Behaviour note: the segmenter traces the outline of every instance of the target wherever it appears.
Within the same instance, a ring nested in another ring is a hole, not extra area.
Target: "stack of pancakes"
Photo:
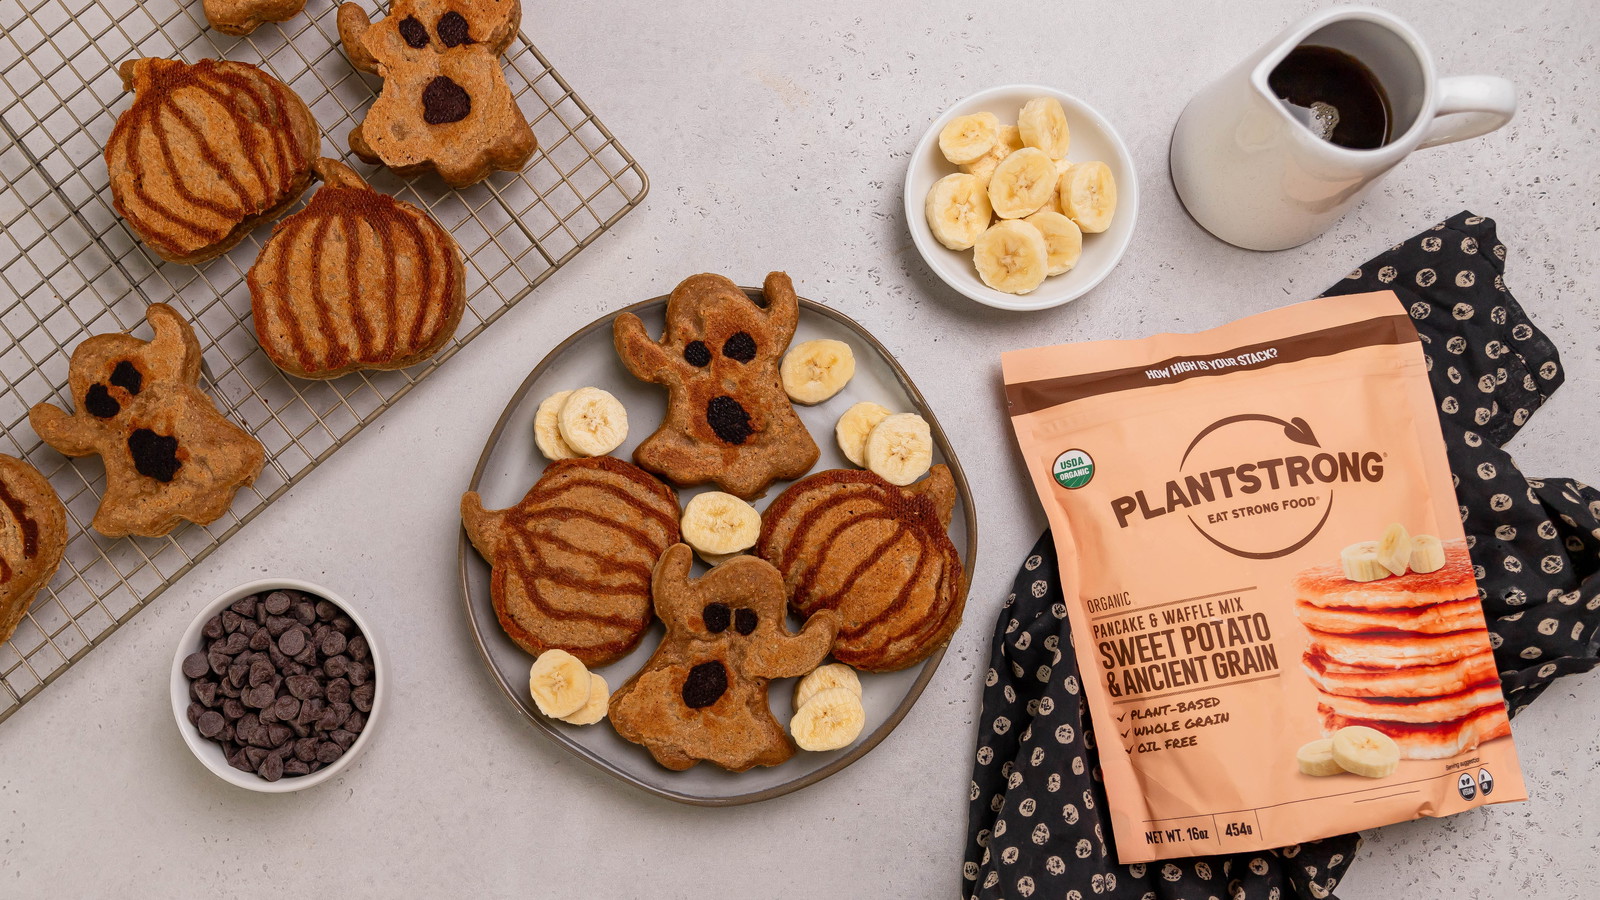
[[[1446,565],[1431,573],[1412,572],[1368,582],[1350,581],[1339,563],[1312,568],[1295,577],[1296,610],[1311,639],[1302,664],[1322,695],[1319,707],[1327,733],[1349,725],[1365,725],[1387,734],[1399,744],[1404,759],[1444,759],[1510,732],[1508,720],[1467,549],[1462,542],[1445,543]]]

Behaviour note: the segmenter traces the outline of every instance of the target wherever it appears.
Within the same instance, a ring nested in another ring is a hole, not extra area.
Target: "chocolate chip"
[[[439,75],[430,80],[422,92],[423,116],[425,123],[432,125],[439,125],[462,121],[471,111],[471,98],[461,86],[447,76]]]
[[[324,660],[322,668],[328,677],[341,677],[346,675],[348,665],[349,661],[347,657],[340,655],[334,655]]]
[[[707,402],[707,421],[718,438],[729,444],[740,445],[754,433],[749,414],[737,400],[725,395],[720,395]]]
[[[126,441],[136,470],[141,474],[164,483],[171,483],[182,463],[176,457],[178,441],[175,436],[160,435],[149,429],[141,428],[135,430]]]
[[[740,331],[728,338],[723,347],[723,355],[742,363],[748,363],[755,358],[757,351],[756,343],[753,338],[748,332]]]
[[[357,736],[353,733],[341,728],[331,732],[330,738],[343,749],[348,749],[350,745],[354,743]]]
[[[326,707],[325,701],[319,697],[302,700],[300,713],[296,717],[296,721],[309,726],[319,718]]]
[[[269,782],[276,782],[284,775],[284,763],[281,757],[276,755],[269,755],[263,762],[257,772],[265,780]]]
[[[319,685],[314,677],[307,675],[289,676],[285,682],[289,692],[293,697],[303,701],[323,694],[323,687]]]
[[[240,616],[248,618],[253,617],[256,613],[257,600],[255,595],[249,595],[235,601],[229,608]]]
[[[186,715],[191,724],[197,725],[199,716],[206,711],[205,706],[197,701],[193,701],[188,706],[186,710]]]
[[[317,750],[316,759],[319,763],[328,764],[334,762],[344,753],[344,748],[335,743],[329,741],[320,743]]]
[[[293,721],[298,715],[301,704],[300,700],[291,695],[277,697],[272,708],[277,719],[281,721]]]
[[[363,663],[352,662],[346,666],[345,678],[354,686],[366,685],[370,677],[371,670],[369,666]],[[331,677],[337,673],[330,673]]]
[[[231,662],[231,656],[226,653],[224,649],[214,649],[208,652],[208,660],[212,673],[220,676],[226,672]]]
[[[226,637],[224,645],[224,651],[230,655],[236,655],[246,650],[248,646],[248,636],[240,632],[236,631]]]
[[[115,366],[109,380],[110,384],[121,388],[131,396],[135,396],[139,394],[142,388],[142,375],[135,365],[129,360],[121,360]]]
[[[292,612],[293,618],[303,625],[308,627],[314,623],[316,618],[314,606],[311,602],[303,600],[294,605]]]
[[[218,690],[224,697],[235,698],[239,698],[242,692],[241,688],[234,686],[226,681],[220,683]]]
[[[270,681],[275,673],[274,667],[268,661],[254,661],[249,668],[249,683],[252,688]]]
[[[263,604],[269,614],[273,616],[281,616],[288,610],[292,602],[290,596],[282,591],[274,591],[267,595]]]
[[[282,747],[287,744],[292,738],[293,732],[288,726],[276,723],[268,724],[266,729],[271,746],[275,747]]]
[[[252,770],[257,769],[268,755],[267,749],[254,746],[244,748],[244,755],[249,762]]]
[[[223,631],[227,634],[231,634],[237,630],[242,621],[242,617],[237,613],[230,610],[224,610],[221,616],[221,620]]]
[[[308,641],[305,649],[293,657],[295,661],[305,666],[315,666],[317,654],[316,645]]]
[[[309,763],[315,759],[319,740],[311,737],[299,738],[295,743],[293,752],[296,759]]]
[[[364,713],[371,711],[375,695],[375,685],[370,682],[351,689],[350,701],[355,708]]]
[[[260,721],[264,724],[269,724],[280,721],[276,713],[276,705],[275,701],[261,708],[258,713]]]
[[[352,659],[358,661],[362,661],[366,659],[369,653],[369,646],[367,640],[362,635],[358,635],[349,639],[347,645],[347,652]]]
[[[339,614],[336,606],[330,602],[325,600],[321,600],[315,603],[314,609],[318,619],[325,622],[330,621]]]
[[[206,654],[199,651],[186,656],[182,664],[182,671],[186,678],[195,679],[203,676],[211,669]]]
[[[741,608],[735,612],[735,629],[739,634],[747,636],[754,631],[758,623],[758,615],[753,609]]]
[[[699,340],[693,340],[686,345],[683,352],[684,359],[693,366],[702,367],[709,365],[711,358],[710,350],[704,342]]]
[[[444,14],[437,22],[435,28],[441,42],[447,47],[452,47],[473,43],[469,33],[468,22],[460,12],[453,10]]]
[[[270,632],[263,628],[259,628],[251,636],[248,646],[251,650],[259,652],[266,652],[273,646]]]
[[[426,28],[421,21],[413,16],[407,16],[399,22],[398,31],[405,42],[413,49],[420,49],[428,45],[429,40]]]
[[[231,767],[247,772],[254,772],[255,768],[249,764],[245,751],[241,748],[226,756],[228,762]]]
[[[345,616],[341,615],[335,617],[330,623],[332,628],[339,633],[347,637],[357,630],[354,621]]]
[[[718,634],[726,630],[730,623],[730,609],[726,604],[719,602],[713,602],[705,606],[702,612],[702,617],[707,630],[713,634]]]
[[[110,395],[105,385],[100,383],[95,383],[89,387],[85,395],[84,408],[95,417],[104,419],[116,417],[121,411],[121,404]]]
[[[236,721],[242,718],[246,713],[245,707],[237,698],[228,698],[223,701],[222,707],[222,711],[225,717],[230,720]]]
[[[719,661],[709,661],[697,664],[690,670],[681,691],[684,704],[693,710],[713,705],[726,691],[728,687],[727,668]]]
[[[329,681],[324,689],[326,698],[329,703],[348,703],[351,699],[351,685],[345,678],[336,678]]]
[[[269,615],[264,627],[267,632],[274,640],[298,623],[295,619],[283,616]]]
[[[248,676],[249,672],[249,665],[242,662],[236,661],[229,666],[228,675],[228,680],[231,685],[235,687],[243,687]]]
[[[348,716],[349,704],[345,703],[338,703],[329,707],[318,720],[315,727],[322,731],[331,731],[340,727]],[[341,714],[340,709],[347,710]]]
[[[347,642],[345,636],[337,631],[330,631],[322,637],[320,645],[321,652],[326,658],[343,653],[346,648]]]
[[[306,632],[298,627],[285,632],[278,638],[278,648],[285,656],[294,657],[303,651],[306,646],[307,640]]]
[[[236,737],[235,725],[231,722],[224,725],[222,732],[218,735],[216,739],[225,742],[235,741]]]
[[[283,762],[283,774],[286,776],[302,776],[310,773],[310,768],[305,761],[303,761],[298,758],[291,758]]]
[[[242,620],[238,631],[248,637],[252,637],[262,630],[261,625],[253,618]]]
[[[358,734],[363,730],[365,723],[365,717],[358,711],[352,711],[343,724],[343,728],[351,733]]]
[[[250,688],[244,692],[243,701],[247,707],[260,709],[274,703],[276,698],[276,692],[271,684],[263,684]]]
[[[224,629],[222,621],[222,616],[219,614],[208,620],[202,630],[202,635],[206,638],[215,640],[224,636]]]
[[[216,736],[222,731],[226,723],[223,715],[215,710],[208,710],[200,715],[196,724],[201,735],[208,738]]]

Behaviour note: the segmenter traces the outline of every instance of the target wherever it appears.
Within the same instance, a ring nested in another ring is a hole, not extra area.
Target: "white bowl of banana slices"
[[[1138,184],[1130,153],[1113,127],[1091,107],[1070,94],[1040,85],[1018,84],[988,89],[961,100],[936,119],[915,149],[905,180],[905,210],[912,237],[924,260],[945,283],[967,297],[993,307],[1014,310],[1043,310],[1077,299],[1100,283],[1118,263],[1130,242],[1138,210]]]

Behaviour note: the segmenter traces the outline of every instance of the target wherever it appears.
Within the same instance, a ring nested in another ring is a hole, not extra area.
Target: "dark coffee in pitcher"
[[[1352,149],[1373,149],[1384,145],[1390,137],[1391,117],[1388,97],[1376,75],[1358,59],[1340,50],[1325,46],[1301,45],[1294,48],[1273,70],[1268,78],[1270,89],[1284,102],[1310,110],[1310,129],[1332,143]]]

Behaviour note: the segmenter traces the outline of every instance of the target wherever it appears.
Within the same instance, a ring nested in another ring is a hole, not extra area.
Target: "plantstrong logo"
[[[1056,458],[1052,467],[1053,478],[1063,487],[1069,489],[1076,489],[1087,485],[1093,477],[1095,469],[1094,462],[1088,453],[1080,449],[1071,449],[1062,453]]]

